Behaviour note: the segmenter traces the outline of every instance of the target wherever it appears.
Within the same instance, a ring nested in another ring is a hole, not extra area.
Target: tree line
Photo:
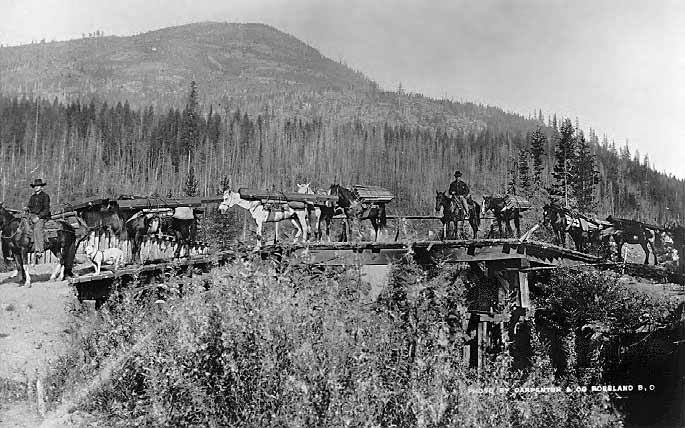
[[[627,146],[620,148],[590,132],[588,138],[568,120],[530,121],[538,125],[528,130],[483,126],[460,130],[388,122],[375,122],[331,116],[304,118],[294,114],[279,114],[278,109],[265,108],[258,114],[249,114],[232,104],[201,106],[193,83],[185,107],[159,111],[151,107],[133,108],[126,102],[80,103],[0,96],[0,170],[2,199],[10,206],[21,206],[29,194],[28,182],[39,176],[48,181],[53,204],[79,201],[87,198],[125,194],[179,196],[189,194],[214,195],[229,183],[235,187],[246,186],[292,192],[297,182],[311,182],[315,187],[327,189],[330,184],[375,184],[391,189],[397,198],[389,208],[401,213],[430,213],[434,208],[434,190],[446,189],[456,168],[462,171],[474,194],[499,193],[544,194],[585,211],[656,221],[678,220],[685,211],[682,198],[685,182],[654,170],[637,152],[632,156]]]

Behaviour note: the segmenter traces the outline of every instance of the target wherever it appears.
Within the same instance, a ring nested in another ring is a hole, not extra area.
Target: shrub
[[[286,265],[276,266],[260,260],[250,260],[211,271],[210,277],[166,281],[168,296],[163,306],[133,290],[124,290],[98,314],[81,319],[79,339],[51,380],[53,401],[70,400],[87,410],[107,415],[113,423],[170,426],[482,426],[612,426],[620,422],[611,409],[607,394],[514,394],[515,386],[551,386],[555,382],[550,363],[540,346],[536,346],[533,367],[524,373],[513,369],[510,356],[494,356],[479,373],[467,367],[462,359],[462,344],[469,337],[464,329],[466,298],[471,285],[459,266],[428,273],[408,262],[394,268],[389,285],[376,301],[369,299],[370,286],[360,280],[359,270]],[[506,387],[507,393],[474,394],[475,387]]]

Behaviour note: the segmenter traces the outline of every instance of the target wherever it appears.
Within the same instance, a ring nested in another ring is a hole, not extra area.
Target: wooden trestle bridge
[[[498,289],[487,310],[479,309],[470,310],[464,322],[472,338],[465,347],[463,355],[474,367],[481,367],[485,354],[483,350],[490,346],[493,340],[505,343],[518,321],[530,316],[532,309],[530,301],[529,276],[530,271],[576,266],[597,265],[607,265],[601,258],[542,242],[511,239],[478,239],[472,240],[402,242],[321,243],[265,246],[259,250],[262,258],[298,264],[339,266],[390,265],[404,258],[413,258],[418,264],[434,266],[443,263],[462,263],[470,265],[479,277],[491,279]],[[115,271],[102,271],[99,275],[87,274],[70,280],[76,289],[80,300],[96,300],[98,306],[106,300],[114,283],[122,286],[131,281],[149,279],[170,273],[175,274],[182,270],[190,273],[195,269],[207,271],[213,266],[224,264],[250,255],[249,251],[234,251],[230,250],[211,255],[200,255],[173,261],[125,268]],[[511,308],[505,314],[491,308]]]

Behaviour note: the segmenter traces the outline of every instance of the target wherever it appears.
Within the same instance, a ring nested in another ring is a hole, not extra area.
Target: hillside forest
[[[433,211],[435,190],[446,190],[455,169],[461,170],[474,195],[509,192],[531,197],[550,196],[590,214],[623,216],[651,222],[679,221],[685,211],[683,197],[685,182],[652,169],[648,157],[599,137],[591,128],[587,135],[569,119],[545,118],[541,112],[531,119],[497,110],[486,126],[460,128],[416,125],[323,115],[312,117],[283,114],[284,108],[268,101],[250,115],[244,106],[227,103],[220,107],[199,104],[195,82],[189,87],[186,105],[182,108],[131,107],[128,102],[72,102],[0,95],[0,168],[2,200],[9,206],[20,207],[29,194],[28,182],[40,176],[47,182],[54,206],[93,197],[126,194],[170,196],[218,194],[227,184],[293,192],[296,182],[311,182],[314,187],[327,189],[332,183],[382,185],[398,196],[390,208],[398,214],[425,214]],[[399,91],[382,93],[410,110],[413,97]],[[474,108],[484,114],[489,108],[444,101],[453,109]],[[523,126],[506,126],[509,121]]]

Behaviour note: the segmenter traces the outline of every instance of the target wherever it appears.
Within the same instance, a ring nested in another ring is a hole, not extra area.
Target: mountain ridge
[[[377,84],[362,73],[322,55],[319,50],[272,26],[261,23],[234,23],[202,22],[163,28],[130,36],[105,36],[0,48],[0,91],[8,95],[47,98],[67,102],[76,100],[106,102],[128,101],[134,108],[152,106],[156,108],[181,107],[185,104],[190,81],[197,81],[200,104],[236,108],[256,114],[268,104],[283,109],[285,114],[313,117],[321,116],[355,118],[376,122],[388,121],[458,130],[479,129],[492,124],[492,117],[503,118],[522,132],[534,126],[522,116],[505,112],[500,108],[465,102],[457,103],[429,98],[419,94],[401,94],[381,90]]]

